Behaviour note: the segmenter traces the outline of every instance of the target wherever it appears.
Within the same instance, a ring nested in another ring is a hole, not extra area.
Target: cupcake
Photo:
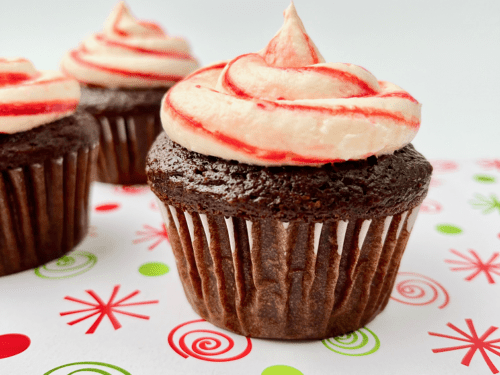
[[[319,339],[341,335],[362,327],[376,317],[388,302],[401,259],[420,206],[427,193],[432,167],[410,144],[420,126],[421,105],[403,89],[391,83],[379,81],[365,69],[351,64],[326,63],[307,34],[292,4],[285,12],[284,25],[263,50],[198,70],[168,92],[163,100],[161,118],[166,133],[158,137],[149,154],[147,162],[148,183],[160,202],[179,273],[188,301],[199,315],[215,325],[246,336],[281,339]]]
[[[29,61],[24,59],[0,59],[0,276],[10,274],[38,266],[63,255],[77,245],[86,235],[88,227],[89,188],[98,153],[99,130],[95,119],[89,114],[77,108],[80,96],[80,89],[77,81],[54,71],[37,71]]]
[[[156,137],[162,130],[159,114],[162,97],[169,88],[198,67],[198,63],[190,54],[190,49],[186,41],[181,38],[167,36],[160,26],[154,23],[136,20],[123,2],[119,2],[105,22],[103,32],[89,36],[77,49],[69,51],[62,60],[61,69],[78,80],[81,86],[82,94],[80,107],[94,115],[100,126],[100,148],[98,160],[97,176],[99,181],[118,184],[146,184],[145,161],[148,150]]]

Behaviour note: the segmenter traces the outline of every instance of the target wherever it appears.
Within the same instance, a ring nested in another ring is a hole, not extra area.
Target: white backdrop
[[[423,1],[369,0],[334,1],[330,0],[296,0],[295,5],[309,34],[327,61],[334,62],[349,62],[368,68],[378,79],[394,82],[408,91],[423,104],[423,119],[421,129],[413,144],[429,158],[500,157],[500,1],[427,0]],[[172,35],[182,35],[190,41],[194,54],[204,64],[233,57],[263,48],[283,23],[282,12],[289,5],[289,0],[256,0],[246,1],[212,0],[127,0],[135,17],[157,21]],[[75,46],[87,35],[100,30],[116,0],[0,0],[0,57],[24,56],[32,60],[38,68],[55,69],[65,51]]]

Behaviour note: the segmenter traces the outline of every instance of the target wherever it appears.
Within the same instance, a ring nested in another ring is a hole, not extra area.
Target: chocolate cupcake
[[[37,72],[31,63],[24,59],[0,59],[0,247],[0,276],[10,274],[38,266],[61,256],[72,249],[85,237],[88,229],[88,215],[89,189],[98,154],[99,129],[95,120],[90,114],[77,109],[80,96],[80,89],[77,81],[67,77],[58,72],[46,71]]]
[[[315,339],[337,336],[360,328],[376,317],[386,306],[406,245],[420,206],[428,191],[432,167],[410,144],[420,125],[420,104],[404,90],[391,83],[379,81],[365,69],[351,64],[326,63],[308,36],[292,4],[285,12],[285,23],[266,48],[259,52],[240,56],[230,61],[200,69],[171,89],[164,99],[161,116],[166,134],[159,135],[149,154],[147,164],[148,183],[160,201],[180,276],[188,301],[200,316],[218,326],[246,336],[282,339]]]
[[[162,130],[159,114],[162,97],[169,88],[198,67],[198,63],[190,54],[190,50],[186,41],[180,38],[167,36],[160,26],[154,23],[136,20],[123,2],[119,2],[106,21],[102,32],[89,37],[76,49],[69,52],[64,56],[61,65],[62,70],[79,81],[82,89],[81,107],[92,114],[97,119],[100,126],[100,148],[97,173],[98,181],[119,184],[146,184],[145,163],[147,152],[156,137]]]

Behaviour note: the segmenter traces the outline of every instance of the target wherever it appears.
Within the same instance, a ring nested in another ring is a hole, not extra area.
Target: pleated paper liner
[[[96,144],[47,161],[1,172],[0,185],[0,276],[14,273],[38,266],[61,256],[75,247],[87,235],[88,225],[89,190],[99,149]]]
[[[109,183],[126,185],[139,184],[146,184],[147,180],[145,171],[146,157],[150,147],[162,129],[158,108],[158,113],[153,114],[149,113],[134,113],[122,115],[101,115],[97,117],[100,127],[100,148],[98,160],[97,175],[98,181]]]
[[[253,222],[236,218],[185,212],[173,206],[167,206],[159,202],[167,227],[179,274],[188,300],[198,314],[215,325],[245,336],[282,339],[319,339],[338,336],[361,328],[373,319],[387,305],[405,247],[420,206],[394,216],[378,217],[371,220],[329,221],[322,223],[291,222],[285,223],[270,218]]]

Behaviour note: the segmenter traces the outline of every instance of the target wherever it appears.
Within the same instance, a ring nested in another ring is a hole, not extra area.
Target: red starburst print
[[[158,300],[124,303],[139,294],[140,292],[137,290],[131,293],[115,302],[120,286],[121,285],[116,285],[113,290],[112,294],[107,303],[102,300],[93,290],[86,290],[86,293],[90,295],[94,300],[90,302],[67,296],[63,299],[89,306],[89,308],[65,312],[60,313],[60,316],[85,313],[90,312],[87,315],[67,323],[69,325],[74,325],[97,315],[96,319],[89,329],[87,330],[86,334],[93,334],[96,330],[106,315],[108,317],[114,329],[116,330],[122,327],[122,326],[114,314],[121,314],[140,319],[149,320],[149,316],[123,311],[122,308],[132,306],[151,304],[155,304],[159,302]]]
[[[430,214],[435,214],[441,212],[442,208],[442,206],[439,202],[429,199],[425,199],[422,204],[421,207],[420,212],[422,212]]]
[[[434,173],[438,174],[441,173],[445,173],[452,172],[458,170],[459,166],[457,162],[450,160],[432,160],[431,163],[432,164]]]
[[[157,247],[160,243],[164,241],[168,241],[168,235],[165,224],[161,224],[160,228],[158,229],[149,225],[143,225],[144,229],[136,232],[136,234],[140,237],[132,241],[134,244],[138,244],[138,243],[150,241],[155,241],[147,249],[152,250]]]
[[[488,330],[479,337],[477,333],[472,320],[470,319],[465,320],[471,334],[468,334],[450,323],[446,325],[464,337],[456,337],[432,332],[428,332],[429,335],[439,337],[465,342],[468,344],[458,346],[436,349],[432,349],[433,353],[439,353],[463,349],[469,349],[463,358],[461,364],[467,366],[469,366],[474,355],[479,350],[482,356],[492,373],[496,374],[499,372],[492,362],[488,355],[487,351],[488,351],[500,357],[500,351],[496,350],[500,348],[500,338],[486,341],[489,336],[499,328],[497,327],[491,326]]]
[[[496,251],[485,263],[473,249],[469,249],[470,257],[453,249],[449,250],[462,260],[450,259],[446,259],[445,262],[457,266],[449,269],[455,271],[471,271],[473,272],[464,279],[470,281],[477,277],[480,273],[484,273],[489,283],[494,285],[495,281],[492,275],[496,275],[500,276],[500,261],[495,263],[494,262],[500,254]]]
[[[485,160],[481,160],[477,163],[480,165],[484,168],[487,169],[495,169],[499,171],[500,171],[500,159],[483,159]]]

